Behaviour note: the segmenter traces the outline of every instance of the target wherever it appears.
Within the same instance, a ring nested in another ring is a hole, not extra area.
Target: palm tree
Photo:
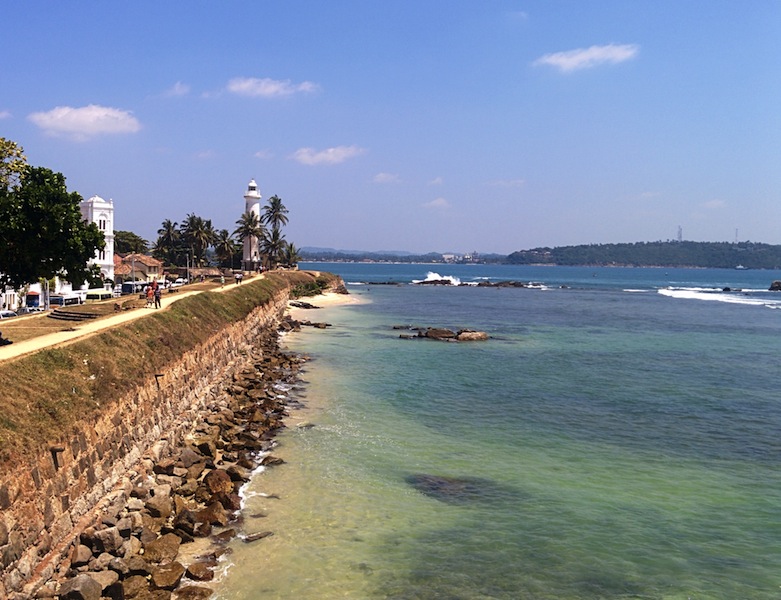
[[[281,261],[286,244],[284,237],[278,228],[275,228],[264,238],[262,251],[266,255],[268,262],[270,268],[275,268]]]
[[[165,219],[158,230],[158,237],[153,250],[153,255],[158,258],[171,264],[175,264],[178,251],[180,250],[181,238],[180,232],[177,228],[177,223],[173,222],[169,219]]]
[[[285,246],[282,253],[282,264],[288,267],[293,267],[297,266],[297,263],[301,261],[301,256],[298,249],[292,242],[288,242]]]
[[[278,229],[288,223],[288,218],[287,216],[288,210],[282,202],[282,199],[275,195],[274,195],[269,198],[268,203],[264,208],[263,214],[261,218],[262,222],[274,229]]]
[[[237,251],[237,247],[231,233],[226,229],[221,229],[216,234],[214,245],[215,254],[220,262],[221,266],[232,266],[233,258]]]
[[[256,213],[247,210],[236,222],[237,227],[233,234],[238,237],[249,250],[244,254],[250,258],[244,261],[250,261],[254,262],[260,250],[260,243],[266,236],[266,231]],[[251,265],[244,264],[244,268],[251,268]]]
[[[189,248],[193,255],[194,263],[200,265],[204,264],[206,251],[212,244],[215,238],[215,231],[210,219],[204,219],[194,214],[188,214],[180,228],[182,237]]]

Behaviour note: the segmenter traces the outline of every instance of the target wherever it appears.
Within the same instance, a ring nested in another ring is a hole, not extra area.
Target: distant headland
[[[545,265],[555,266],[603,266],[760,269],[781,270],[781,246],[746,241],[733,243],[723,242],[657,241],[646,242],[607,244],[594,244],[556,247],[543,247],[517,251],[507,255],[472,252],[465,254],[435,252],[420,254],[398,251],[367,252],[324,248],[303,248],[300,252],[302,261],[412,263]]]

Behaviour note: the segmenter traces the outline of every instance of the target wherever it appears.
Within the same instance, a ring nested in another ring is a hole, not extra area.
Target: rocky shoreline
[[[213,590],[207,583],[213,579],[219,557],[228,552],[227,542],[239,534],[243,518],[257,518],[263,515],[242,516],[239,492],[258,467],[279,465],[282,461],[272,455],[275,434],[284,426],[283,420],[292,401],[279,391],[279,384],[294,385],[306,357],[280,351],[278,332],[270,330],[263,335],[251,352],[246,365],[224,383],[224,391],[203,416],[183,447],[169,448],[166,440],[158,442],[95,511],[77,539],[73,541],[52,579],[39,588],[36,597],[88,600],[111,599],[165,600],[169,598],[198,599],[211,597]],[[200,539],[207,542],[205,551],[189,553],[186,546]],[[301,324],[287,317],[280,328],[285,331],[296,330]],[[241,538],[248,543],[255,542],[273,533],[263,532]]]

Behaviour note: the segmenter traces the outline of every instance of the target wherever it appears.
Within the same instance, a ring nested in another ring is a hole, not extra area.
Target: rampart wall
[[[180,445],[206,406],[215,400],[220,391],[219,383],[229,377],[246,362],[249,347],[264,328],[275,326],[285,309],[289,289],[278,292],[268,303],[254,309],[243,321],[230,325],[199,346],[189,351],[102,411],[97,421],[82,426],[64,442],[54,443],[26,464],[0,464],[0,598],[33,598],[37,582],[49,580],[72,542],[89,520],[89,515],[103,504],[118,501],[117,483],[137,466],[144,455],[154,454],[157,460],[171,448]]]

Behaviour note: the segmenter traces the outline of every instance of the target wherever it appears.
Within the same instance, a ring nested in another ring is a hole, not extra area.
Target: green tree
[[[262,250],[269,268],[274,268],[282,262],[283,253],[287,244],[284,237],[278,228],[274,228],[265,238],[262,245]]]
[[[299,249],[291,242],[287,242],[284,247],[281,258],[281,262],[284,266],[291,267],[295,267],[299,261],[300,262],[302,258],[300,254]]]
[[[23,153],[23,148],[14,142],[0,136],[0,188],[11,189],[18,186],[22,175],[27,167],[27,163],[26,158]]]
[[[165,219],[158,230],[158,237],[153,250],[153,256],[169,264],[177,264],[178,255],[181,253],[182,245],[181,232],[177,229],[178,223],[173,222],[169,219]]]
[[[243,242],[249,243],[249,254],[252,258],[261,252],[261,243],[266,236],[266,231],[257,215],[253,212],[247,210],[236,222],[237,226],[233,234]]]
[[[267,204],[264,208],[263,214],[261,218],[261,222],[273,229],[278,229],[288,223],[288,219],[287,215],[289,211],[284,205],[282,199],[275,195],[270,197]]]
[[[205,261],[206,251],[213,243],[215,238],[215,231],[213,226],[211,220],[202,218],[194,214],[188,214],[180,228],[182,238],[186,246],[192,253],[194,264],[203,265]]]
[[[60,276],[75,285],[81,285],[89,278],[90,268],[87,263],[95,256],[96,251],[105,248],[104,235],[95,224],[88,224],[83,218],[79,207],[82,197],[77,193],[67,191],[64,175],[41,167],[25,167],[20,173],[18,185],[12,188],[6,180],[0,183],[0,276],[0,282],[17,287],[45,278]]]
[[[232,267],[234,255],[237,253],[238,249],[231,233],[226,229],[220,229],[216,234],[214,245],[215,254],[221,266],[226,267]]]
[[[149,248],[149,242],[132,232],[128,231],[116,230],[114,233],[114,248],[116,253],[121,254],[136,253],[145,254]]]

